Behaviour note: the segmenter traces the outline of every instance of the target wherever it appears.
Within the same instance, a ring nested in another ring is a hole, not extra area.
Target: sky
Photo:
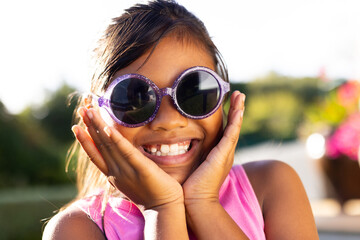
[[[360,0],[225,0],[219,1],[197,0],[177,0],[201,19],[205,24],[212,38],[222,54],[228,67],[230,79],[235,82],[240,81],[249,81],[265,75],[272,70],[281,74],[295,77],[316,76],[323,70],[330,79],[343,78],[360,79]],[[126,0],[76,0],[49,1],[43,0],[16,0],[12,1],[0,1],[0,69],[1,73],[0,86],[0,99],[11,113],[19,113],[27,106],[41,104],[50,92],[54,91],[65,82],[81,91],[88,91],[92,72],[91,63],[92,50],[101,34],[112,18],[121,14],[124,8],[132,5],[136,1]]]

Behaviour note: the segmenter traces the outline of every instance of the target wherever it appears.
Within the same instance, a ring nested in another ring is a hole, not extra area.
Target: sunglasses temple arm
[[[84,98],[89,98],[90,96],[91,100],[91,104],[93,105],[95,104],[100,106],[100,107],[104,105],[108,105],[108,101],[102,97],[99,96],[93,93],[89,93],[84,95]]]
[[[225,84],[222,84],[224,92],[225,93],[229,92],[230,90],[230,83],[226,82],[223,83]]]

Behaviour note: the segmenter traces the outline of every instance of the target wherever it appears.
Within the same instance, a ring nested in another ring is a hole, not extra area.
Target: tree
[[[55,92],[50,97],[39,109],[31,106],[26,109],[19,115],[12,115],[8,113],[4,105],[0,101],[0,188],[23,185],[36,184],[57,184],[69,182],[69,178],[65,173],[65,160],[67,149],[70,145],[73,138],[70,131],[72,114],[74,106],[67,107],[66,102],[68,94],[74,90],[65,84],[60,89]],[[39,119],[39,110],[46,111],[43,117]]]

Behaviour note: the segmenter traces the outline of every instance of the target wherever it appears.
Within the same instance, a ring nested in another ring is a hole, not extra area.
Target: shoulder
[[[273,175],[279,173],[279,172],[283,173],[287,173],[293,175],[297,175],[295,171],[291,166],[284,162],[276,160],[261,160],[263,161],[258,161],[250,162],[243,164],[243,166],[250,180],[250,178],[258,177],[258,175],[266,175],[263,177],[273,177]]]
[[[296,172],[292,167],[285,163],[281,161],[273,160],[264,160],[262,161],[256,161],[243,164],[243,167],[258,199],[260,205],[263,209],[264,199],[268,198],[269,194],[274,193],[278,189],[284,188],[282,185],[291,185],[302,184]]]
[[[309,201],[302,183],[298,175],[294,169],[284,162],[270,160],[268,161],[260,161],[248,163],[243,165],[262,209],[265,223],[265,231],[268,237],[276,239],[283,239],[284,236],[299,236],[295,239],[317,239],[317,232]]]
[[[74,239],[105,239],[103,234],[96,224],[89,218],[87,214],[78,208],[73,206],[71,206],[55,215],[47,224],[44,230],[43,236],[42,240],[51,240]]]
[[[272,160],[266,160],[262,161],[249,162],[243,165],[245,171],[257,197],[261,206],[263,206],[265,200],[268,200],[271,195],[275,195],[282,191],[285,191],[286,188],[290,188],[294,187],[303,188],[301,181],[298,175],[294,169],[290,166],[282,161]]]

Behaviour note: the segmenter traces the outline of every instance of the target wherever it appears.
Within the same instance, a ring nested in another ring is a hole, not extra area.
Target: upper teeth
[[[187,152],[189,148],[190,142],[191,141],[183,141],[185,142],[181,142],[172,144],[163,144],[149,145],[145,145],[144,148],[147,152],[153,155],[162,156],[173,156],[183,154]]]

